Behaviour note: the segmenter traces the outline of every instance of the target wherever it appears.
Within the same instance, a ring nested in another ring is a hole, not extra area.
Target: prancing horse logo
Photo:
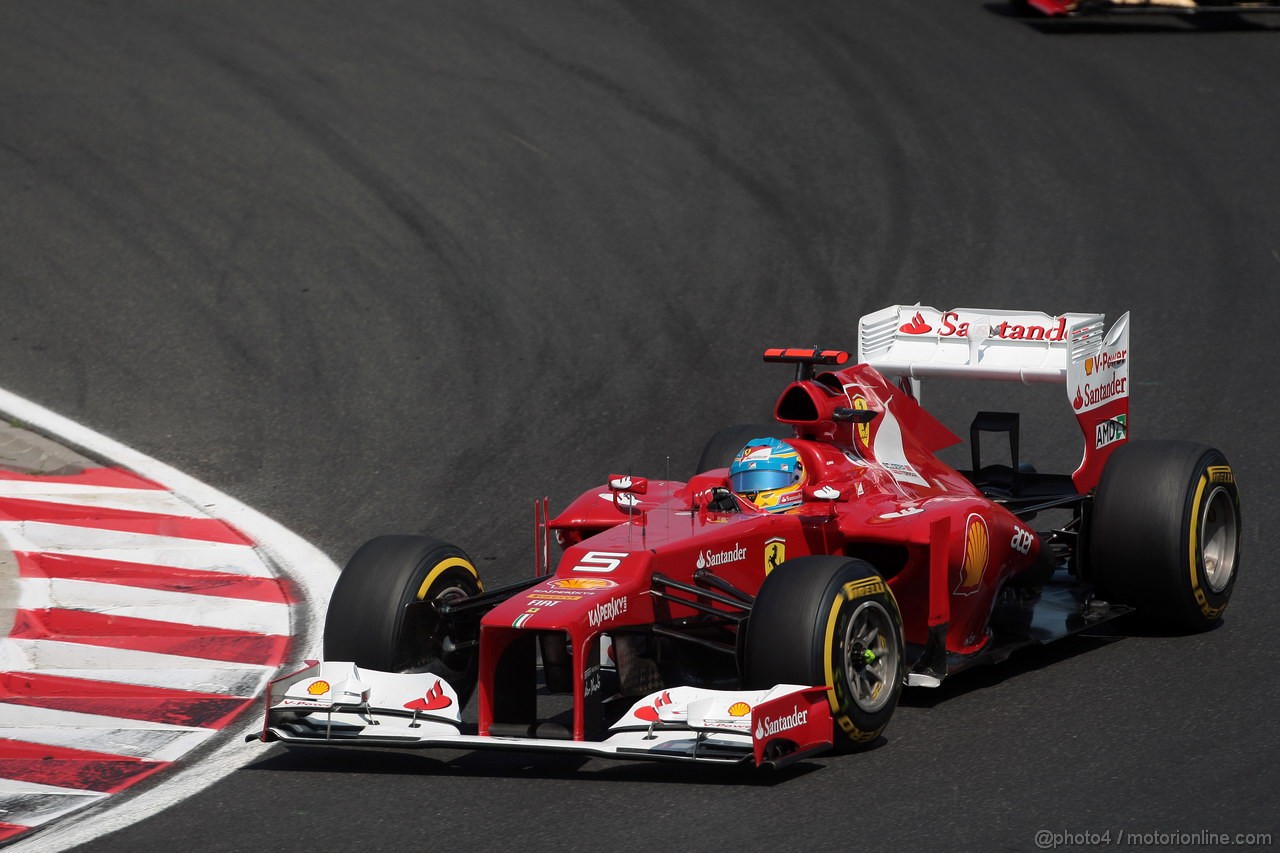
[[[778,537],[766,541],[764,550],[765,558],[765,565],[764,567],[766,576],[786,559],[786,539]]]

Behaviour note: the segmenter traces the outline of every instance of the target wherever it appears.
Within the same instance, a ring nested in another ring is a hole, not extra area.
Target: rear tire
[[[905,660],[900,612],[888,586],[870,563],[838,556],[808,556],[785,562],[766,577],[751,611],[744,648],[744,680],[748,688],[765,689],[778,684],[826,685],[833,718],[833,742],[837,750],[850,751],[867,747],[883,732],[898,702],[904,680]]]
[[[1093,502],[1088,545],[1090,576],[1101,599],[1138,607],[1147,620],[1163,627],[1202,632],[1216,623],[1229,601],[1237,575],[1240,544],[1240,503],[1234,475],[1224,455],[1215,448],[1192,442],[1152,441],[1126,444],[1115,451],[1106,464]]]
[[[794,438],[794,432],[791,428],[775,422],[770,424],[742,424],[725,427],[714,434],[707,442],[696,467],[695,474],[699,474],[715,469],[729,467],[738,453],[753,438],[770,437],[785,440]]]
[[[324,658],[351,661],[358,666],[386,672],[432,673],[448,681],[464,706],[476,684],[478,659],[474,645],[465,645],[476,639],[479,624],[458,624],[441,619],[432,605],[407,606],[416,601],[446,601],[474,595],[483,590],[476,570],[463,550],[440,540],[423,536],[382,536],[369,541],[352,556],[337,581],[328,607],[324,632]]]

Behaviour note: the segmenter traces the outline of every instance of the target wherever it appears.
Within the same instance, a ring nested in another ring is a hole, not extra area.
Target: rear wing
[[[1129,356],[1129,314],[1124,314],[1107,330],[1103,314],[1065,314],[1056,316],[1030,311],[960,308],[943,312],[928,306],[891,306],[862,317],[859,323],[858,358],[888,377],[901,379],[917,395],[919,378],[944,376],[979,379],[1062,384],[1085,437],[1084,459],[1072,478],[1081,493],[1095,486],[1107,457],[1128,438]]]

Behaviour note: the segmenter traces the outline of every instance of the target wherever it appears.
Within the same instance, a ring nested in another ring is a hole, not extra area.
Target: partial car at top
[[[1096,15],[1141,14],[1169,14],[1189,16],[1206,15],[1273,13],[1280,12],[1280,4],[1242,0],[1009,0],[1017,12],[1041,14],[1051,17],[1071,17]]]

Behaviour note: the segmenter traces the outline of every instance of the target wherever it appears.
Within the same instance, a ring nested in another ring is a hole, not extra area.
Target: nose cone
[[[569,576],[549,578],[498,606],[484,617],[483,626],[537,630],[561,630],[576,633],[582,630],[606,630],[618,624],[634,624],[652,619],[652,609],[648,602],[649,597],[621,582],[609,578]]]

